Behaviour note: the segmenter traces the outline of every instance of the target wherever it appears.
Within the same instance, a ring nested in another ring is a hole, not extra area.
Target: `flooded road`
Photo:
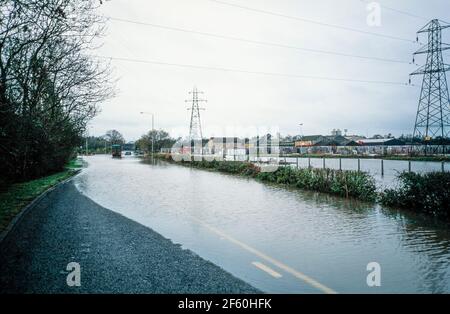
[[[371,174],[374,178],[380,190],[387,187],[393,187],[396,183],[396,178],[399,174],[410,170],[414,172],[424,173],[433,172],[448,171],[449,167],[449,162],[431,161],[411,161],[409,162],[405,160],[386,160],[367,158],[353,158],[325,158],[325,161],[323,158],[287,157],[280,157],[279,160],[290,163],[290,167],[306,168],[310,167],[315,168],[328,168],[338,170],[340,169],[358,171],[358,161],[360,170]],[[262,157],[261,160],[265,161],[269,158]]]
[[[365,293],[398,292],[430,292],[439,293],[450,292],[450,227],[420,216],[398,211],[384,209],[378,206],[316,193],[287,189],[260,183],[255,180],[200,170],[162,162],[147,165],[136,158],[113,159],[108,156],[84,157],[89,165],[74,181],[80,191],[99,204],[153,229],[164,236],[220,266],[229,272],[265,292],[282,293],[360,292]],[[370,262],[378,262],[381,267],[381,287],[369,287],[365,281],[369,272],[365,269]]]

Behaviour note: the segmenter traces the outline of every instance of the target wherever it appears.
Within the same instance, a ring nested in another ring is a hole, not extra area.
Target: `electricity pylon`
[[[199,92],[195,86],[192,91],[188,93],[192,95],[192,99],[185,100],[188,102],[192,102],[191,107],[188,108],[191,112],[189,139],[190,142],[195,141],[202,140],[202,130],[201,125],[200,110],[206,110],[199,106],[199,102],[206,102],[207,100],[198,98],[198,94],[204,94],[200,90]]]
[[[434,19],[417,32],[417,42],[419,34],[424,33],[428,33],[428,43],[415,52],[414,56],[421,54],[427,54],[426,64],[409,75],[423,75],[422,87],[417,112],[414,130],[414,138],[419,138],[426,141],[429,141],[435,138],[448,138],[450,130],[450,102],[446,77],[446,71],[450,71],[450,65],[444,64],[442,51],[450,49],[450,45],[442,43],[442,30],[450,27],[450,24],[442,25],[438,19]]]

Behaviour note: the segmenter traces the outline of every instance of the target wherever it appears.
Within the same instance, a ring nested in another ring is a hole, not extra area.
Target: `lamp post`
[[[151,146],[152,144],[151,151],[152,156],[153,158],[154,150],[154,115],[153,113],[145,112],[140,112],[140,114],[147,114],[152,116],[152,130],[151,128],[152,133]]]
[[[301,143],[300,144],[300,149],[299,147],[300,151],[300,155],[302,152],[301,150],[303,138],[303,130],[302,132],[303,123],[299,123],[300,131],[300,139]]]
[[[88,156],[88,143],[89,133],[89,129],[93,127],[91,126],[90,126],[86,128],[86,141],[85,145],[86,151],[86,156]]]

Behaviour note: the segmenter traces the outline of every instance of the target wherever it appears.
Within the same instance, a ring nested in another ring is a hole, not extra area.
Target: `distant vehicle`
[[[115,144],[111,146],[112,150],[112,157],[115,158],[121,158],[122,156],[122,146],[119,144]]]
[[[132,155],[133,154],[129,151],[127,151],[126,150],[125,155],[130,156],[128,155]]]

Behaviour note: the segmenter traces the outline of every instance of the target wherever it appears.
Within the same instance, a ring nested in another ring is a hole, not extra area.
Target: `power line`
[[[396,13],[415,18],[428,21],[432,19],[430,18],[424,17],[419,15],[402,10],[394,8],[382,4],[378,4],[381,5],[379,6],[387,10],[389,10]],[[361,2],[365,3],[369,3],[369,1],[367,0],[358,0]]]
[[[422,16],[420,15],[395,8],[388,6],[387,6],[383,4],[379,4],[381,8],[397,13],[403,15],[418,19],[428,21],[433,20],[433,18],[429,17]],[[364,3],[368,3],[372,0],[358,0]],[[449,24],[447,22],[440,20],[439,19],[440,22]]]
[[[162,25],[144,22],[142,22],[126,19],[108,16],[107,17],[109,20],[145,26],[173,31],[188,33],[217,38],[228,40],[238,41],[267,46],[271,46],[280,48],[297,50],[302,51],[324,54],[355,58],[369,60],[394,63],[411,64],[411,63],[406,61],[395,59],[351,54],[340,52],[301,47],[282,44],[249,39],[206,32],[191,30],[183,28]]]
[[[308,19],[274,12],[245,6],[219,0],[206,0],[220,4],[245,10],[259,13],[269,15],[290,19],[312,24],[344,30],[378,37],[385,38],[413,43],[415,43],[415,41],[408,39],[400,37],[384,34],[366,31],[359,29],[349,27],[340,25],[332,24],[315,20]]]
[[[89,55],[92,57],[121,61],[137,63],[148,64],[177,67],[207,70],[251,74],[270,76],[287,77],[303,79],[321,80],[332,81],[338,81],[359,83],[376,84],[385,85],[408,86],[415,86],[412,84],[392,81],[370,80],[354,79],[331,77],[306,75],[292,74],[269,72],[234,69],[219,67],[175,63],[138,59],[120,57],[116,57],[96,55]]]

